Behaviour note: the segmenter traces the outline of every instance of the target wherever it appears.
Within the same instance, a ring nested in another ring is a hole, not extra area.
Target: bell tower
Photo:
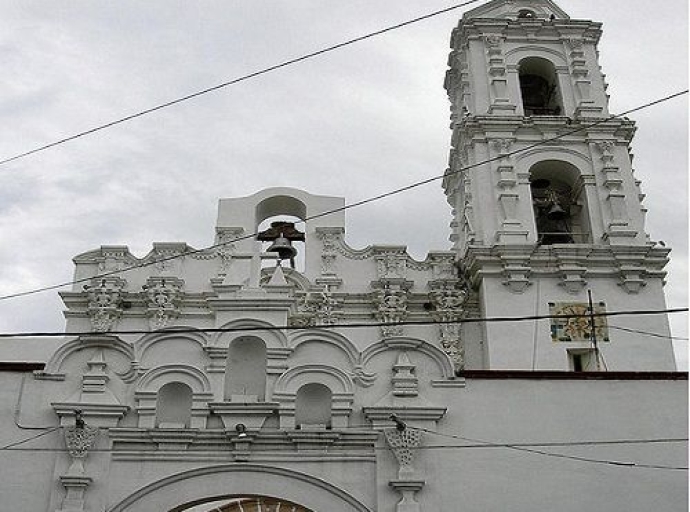
[[[662,284],[669,251],[651,241],[644,228],[645,212],[642,193],[632,167],[631,143],[636,127],[631,119],[609,117],[605,78],[599,66],[597,46],[602,32],[600,22],[572,19],[551,0],[494,0],[466,13],[453,31],[445,86],[451,102],[451,151],[444,189],[454,214],[451,239],[461,266],[478,294],[483,317],[570,314],[588,307],[591,295],[595,312],[666,309]],[[485,369],[611,370],[675,370],[667,320],[665,313],[646,316],[616,315],[595,320],[594,334],[586,319],[485,323],[482,339]]]

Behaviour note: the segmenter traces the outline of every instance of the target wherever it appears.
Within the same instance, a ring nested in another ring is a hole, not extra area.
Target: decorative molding
[[[168,327],[170,323],[180,315],[180,303],[182,299],[182,289],[184,285],[184,280],[174,277],[167,277],[153,276],[148,279],[146,284],[142,286],[147,299],[147,305],[146,314],[149,319],[150,327],[155,330],[162,329]]]
[[[102,278],[93,279],[91,284],[82,286],[87,295],[88,304],[87,307],[87,313],[91,321],[92,327],[95,332],[106,332],[112,330],[116,325],[123,312],[122,305],[122,299],[123,289],[126,283],[125,279],[115,276],[110,276]]]
[[[381,337],[403,336],[404,327],[401,325],[396,325],[405,320],[408,315],[408,291],[409,285],[402,283],[383,283],[373,294],[373,303],[376,308],[374,315],[378,321],[389,325],[380,325]]]
[[[387,428],[383,430],[386,441],[398,464],[398,478],[402,480],[409,479],[413,476],[415,472],[414,465],[415,457],[417,450],[421,445],[423,433],[420,429],[406,427],[402,431],[396,428]]]
[[[445,353],[451,358],[456,372],[465,368],[465,347],[461,335],[460,323],[455,323],[464,316],[465,312],[463,307],[468,297],[467,289],[459,285],[459,280],[451,281],[433,281],[429,283],[431,290],[429,294],[432,308],[430,314],[435,321],[439,323],[439,341]]]

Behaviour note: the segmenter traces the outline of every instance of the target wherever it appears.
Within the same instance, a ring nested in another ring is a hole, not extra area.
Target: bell
[[[565,220],[568,216],[567,212],[563,209],[557,201],[554,201],[551,207],[547,213],[548,220],[554,220],[556,221],[561,220]]]
[[[272,252],[277,253],[279,260],[284,260],[288,259],[292,260],[297,254],[297,250],[292,246],[290,241],[286,238],[282,234],[275,239],[271,246],[267,250],[267,252]]]

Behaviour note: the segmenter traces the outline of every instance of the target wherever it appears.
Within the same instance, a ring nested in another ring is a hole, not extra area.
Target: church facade
[[[89,333],[67,337],[40,363],[0,363],[3,497],[17,510],[124,512],[292,511],[337,512],[536,510],[677,511],[687,503],[687,374],[676,372],[663,290],[669,250],[653,242],[645,230],[643,196],[633,170],[629,147],[636,128],[632,120],[610,116],[605,80],[598,63],[599,22],[572,19],[551,0],[493,0],[466,13],[453,33],[445,85],[451,104],[452,148],[442,186],[452,211],[451,250],[430,252],[422,262],[411,258],[404,246],[376,245],[357,250],[345,243],[345,199],[288,188],[267,189],[247,197],[220,199],[214,245],[200,251],[182,243],[158,243],[140,260],[124,246],[104,246],[75,257],[75,286],[61,295],[66,307],[66,333]]]

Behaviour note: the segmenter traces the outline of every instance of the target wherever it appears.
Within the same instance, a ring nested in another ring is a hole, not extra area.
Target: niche
[[[158,391],[156,405],[156,427],[161,428],[188,428],[190,424],[192,401],[192,389],[187,385],[180,382],[171,382],[162,386]]]
[[[300,387],[296,394],[295,409],[295,424],[297,429],[322,429],[331,428],[332,393],[328,386],[318,383],[309,383]]]
[[[266,378],[266,345],[260,338],[251,336],[238,337],[229,344],[225,377],[224,398],[233,402],[265,402]]]

